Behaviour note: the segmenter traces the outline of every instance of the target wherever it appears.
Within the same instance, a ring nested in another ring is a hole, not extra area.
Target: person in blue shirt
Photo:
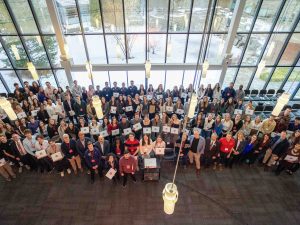
[[[85,153],[85,158],[84,156],[88,169],[89,167],[91,178],[91,183],[94,183],[95,179],[95,171],[98,171],[99,176],[101,177],[103,176],[102,172],[102,168],[100,164],[100,158],[101,158],[99,150],[95,147],[93,146],[92,142],[88,142],[87,146],[87,150]]]
[[[234,87],[234,83],[232,81],[229,86],[230,87],[226,87],[223,92],[222,95],[222,99],[223,97],[226,103],[228,99],[231,98],[235,99],[236,93],[236,92],[233,87]]]
[[[294,121],[289,123],[288,129],[289,131],[293,131],[300,130],[300,117],[296,117]]]

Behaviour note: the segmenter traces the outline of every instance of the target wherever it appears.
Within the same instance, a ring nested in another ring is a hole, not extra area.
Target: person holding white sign
[[[295,168],[299,168],[300,156],[300,142],[298,142],[285,154],[282,157],[283,160],[280,161],[279,164],[276,169],[275,174],[278,175],[282,172],[282,171],[287,169],[289,174],[292,174],[295,169]]]
[[[87,166],[90,171],[91,179],[91,183],[94,183],[95,179],[95,171],[99,171],[98,172],[100,179],[103,175],[101,163],[101,156],[99,150],[95,147],[94,147],[92,142],[88,142],[87,145],[87,150],[85,153],[84,158]]]
[[[52,171],[53,167],[53,166],[48,156],[45,157],[37,159],[40,169],[40,172],[43,173],[45,169],[48,172]],[[48,141],[44,140],[44,137],[42,135],[38,135],[36,138],[35,147],[36,151],[35,153],[39,152],[40,151],[45,151],[46,153],[46,150],[48,147],[49,146]]]
[[[175,132],[171,132],[170,135],[170,143],[176,144],[175,143],[177,140],[179,136],[181,127],[181,122],[178,118],[176,114],[173,114],[170,121],[171,121],[170,126],[172,131],[176,131]],[[175,129],[172,129],[173,128]]]
[[[115,154],[111,153],[107,156],[106,162],[105,160],[105,165],[106,173],[107,171],[106,177],[110,178],[112,179],[114,184],[117,184],[117,182],[120,178],[119,173],[119,165],[118,160]],[[110,173],[112,174],[109,174]]]
[[[151,138],[152,140],[156,139],[161,132],[162,130],[162,123],[160,119],[160,116],[157,112],[154,117],[151,121],[151,125],[152,125],[151,129],[152,133],[151,134]]]
[[[151,129],[152,123],[151,125],[151,120],[150,120],[148,115],[145,115],[141,125],[142,125],[143,130],[143,134],[147,134],[147,135],[151,134]]]
[[[150,135],[144,134],[141,140],[140,141],[140,152],[139,152],[141,157],[143,158],[146,157],[151,157],[151,155],[150,155],[153,149],[152,142],[152,141],[149,136]]]
[[[63,154],[61,150],[61,144],[59,143],[55,143],[55,141],[50,139],[51,140],[48,140],[49,145],[46,151],[48,155],[48,156],[52,158],[53,164],[55,169],[60,173],[61,177],[64,177],[64,172],[66,169],[69,175],[71,172],[70,165],[67,160],[65,156]],[[57,156],[57,161],[54,161],[52,157],[53,155]]]
[[[119,117],[118,111],[117,107],[118,109],[118,104],[114,96],[112,96],[111,99],[108,104],[109,106],[109,110],[111,118],[112,117],[114,116]]]
[[[127,96],[127,99],[125,103],[125,108],[124,108],[126,116],[128,117],[126,118],[132,119],[134,114],[133,107],[133,102],[131,97],[129,96]]]
[[[142,132],[142,129],[137,129],[135,128],[138,126],[141,128],[143,127],[141,127],[142,119],[141,120],[140,116],[139,112],[136,112],[133,119],[131,119],[131,123],[130,121],[132,127],[132,131],[135,133],[135,137],[139,140]],[[137,125],[138,123],[139,125]]]
[[[159,155],[163,156],[165,151],[166,145],[166,143],[165,143],[160,135],[158,135],[155,141],[152,143],[153,149],[156,155]]]
[[[174,106],[173,104],[172,97],[168,97],[167,101],[168,102],[164,103],[164,112],[166,112],[169,118],[170,118],[174,110]]]
[[[184,107],[182,103],[181,104],[181,100],[179,97],[175,105],[174,106],[174,111],[179,119],[181,119],[181,118],[184,113]]]

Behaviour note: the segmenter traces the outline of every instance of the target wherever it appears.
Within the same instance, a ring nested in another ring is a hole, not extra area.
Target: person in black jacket
[[[87,149],[87,144],[90,142],[92,142],[91,138],[85,137],[84,133],[80,131],[78,133],[78,137],[79,137],[77,141],[76,142],[76,147],[77,151],[79,154],[81,159],[84,163],[85,166],[87,166],[85,159],[84,160],[85,153]]]
[[[88,121],[87,114],[87,106],[85,101],[81,100],[80,96],[76,96],[76,100],[73,106],[74,108],[74,109],[76,116],[80,116],[85,118],[86,121]]]
[[[37,116],[39,121],[43,121],[44,123],[48,123],[49,118],[50,118],[48,113],[45,109],[45,108],[43,104],[40,105],[40,109],[37,113]]]
[[[125,84],[123,81],[122,86],[120,89],[120,94],[124,95],[122,96],[127,96],[128,94],[128,89],[127,89]]]
[[[185,168],[186,168],[188,159],[188,153],[190,149],[190,142],[186,133],[183,133],[181,138],[179,137],[176,142],[175,144],[175,148],[176,160],[178,156],[179,153],[180,155],[180,159],[182,159],[182,163],[184,167]],[[182,146],[179,145],[183,144],[182,145]]]
[[[204,167],[207,168],[213,164],[213,168],[214,170],[217,168],[217,164],[219,156],[219,152],[220,144],[217,139],[218,139],[218,135],[216,133],[212,133],[211,137],[206,138],[206,143],[204,153]]]
[[[71,97],[69,94],[65,94],[65,100],[63,102],[64,109],[66,113],[66,114],[70,121],[74,122],[74,119],[78,120],[77,119],[77,118],[75,114],[74,107],[75,102]]]
[[[128,95],[129,95],[133,98],[136,96],[134,95],[138,93],[137,87],[134,85],[134,81],[132,79],[130,82],[130,85],[127,90],[128,90]]]
[[[70,163],[73,169],[75,174],[77,174],[77,167],[82,173],[83,171],[81,164],[81,159],[76,147],[76,141],[72,139],[70,139],[68,134],[64,134],[63,137],[63,141],[61,145],[61,149],[64,154]]]
[[[287,138],[286,135],[287,135],[286,131],[282,131],[279,135],[275,137],[270,145],[271,146],[266,152],[263,161],[264,166],[265,164],[265,170],[268,170],[274,163],[276,161],[283,155],[286,153],[289,147],[289,143]]]
[[[228,165],[230,169],[231,169],[234,163],[238,163],[241,157],[241,153],[242,153],[245,147],[246,143],[244,135],[245,134],[241,131],[240,130],[237,134],[237,137],[235,141],[235,145],[231,153],[230,154]]]
[[[108,86],[108,82],[105,82],[105,86],[102,90],[102,97],[104,97],[108,103],[108,101],[109,101],[112,95],[112,91],[110,87]]]

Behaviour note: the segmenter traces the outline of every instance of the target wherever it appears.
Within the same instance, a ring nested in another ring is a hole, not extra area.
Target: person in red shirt
[[[219,167],[220,165],[220,170],[222,170],[222,166],[225,165],[225,167],[227,167],[229,160],[231,152],[235,145],[235,140],[233,138],[231,132],[227,133],[225,137],[224,137],[219,140],[220,144],[220,162]]]
[[[139,147],[140,143],[139,142],[135,137],[133,133],[130,133],[128,138],[124,143],[125,147],[126,148],[124,149],[129,151],[131,155],[135,156],[137,155],[139,151]]]
[[[136,182],[135,173],[137,166],[137,160],[130,154],[128,150],[125,150],[124,155],[120,160],[119,163],[119,167],[120,175],[122,176],[123,180],[123,187],[126,187],[127,181],[128,174],[129,175],[130,175],[133,181]]]

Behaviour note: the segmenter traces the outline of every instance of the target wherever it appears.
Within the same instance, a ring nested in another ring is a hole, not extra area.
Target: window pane
[[[234,79],[234,77],[236,73],[237,68],[228,68],[226,72],[224,81],[222,87],[223,91],[226,87],[228,87],[231,81],[232,83]]]
[[[202,36],[201,34],[190,34],[189,37],[188,46],[186,56],[186,62],[189,63],[197,63],[198,56],[200,48]]]
[[[149,10],[148,8],[149,14],[149,20],[148,24],[149,28],[149,32],[166,32],[167,28],[168,10],[168,0],[161,0],[159,1],[149,1]]]
[[[271,68],[264,68],[262,72],[260,74],[256,73],[250,87],[250,91],[252,89],[263,89],[264,86],[269,76],[270,72],[273,69]],[[248,81],[250,78],[249,76]]]
[[[245,89],[246,88],[251,77],[254,71],[254,68],[240,68],[240,69],[237,76],[234,86],[235,90],[236,89],[241,85],[243,85]]]
[[[56,38],[56,36],[43,36],[45,46],[47,49],[51,62],[54,67],[61,67],[60,60],[60,55],[61,55],[60,51]]]
[[[77,80],[78,84],[82,87],[84,87],[88,90],[89,89],[87,89],[89,85],[92,85],[91,80],[92,79],[89,79],[87,72],[72,72],[72,77],[73,81],[76,80]]]
[[[256,65],[258,61],[258,57],[259,57],[263,48],[264,44],[266,40],[267,34],[252,34],[249,41],[244,57],[242,63],[244,65]]]
[[[148,87],[150,83],[151,84],[152,84],[154,89],[156,90],[158,88],[159,84],[162,84],[164,88],[165,75],[165,71],[164,70],[160,71],[154,70],[150,72],[152,73],[151,74],[149,79],[148,80]]]
[[[84,31],[89,33],[98,32],[102,33],[103,32],[102,27],[101,15],[100,14],[99,1],[97,0],[88,0],[90,1],[83,0],[79,0],[78,2],[79,4],[80,14]]]
[[[245,46],[246,39],[248,35],[249,34],[237,34],[234,41],[232,51],[231,51],[233,55],[232,56],[231,65],[235,65],[239,63],[241,58],[242,51],[244,50]]]
[[[256,19],[255,25],[253,31],[269,31],[275,19],[275,16],[282,1],[280,0],[264,0],[260,9],[257,20]]]
[[[105,82],[109,82],[108,72],[106,71],[95,71],[94,73],[93,71],[93,76],[94,84],[95,86],[100,85],[100,89],[101,89],[105,86]]]
[[[194,0],[193,11],[192,15],[190,28],[190,32],[203,32],[207,10],[209,0]]]
[[[299,99],[300,97],[300,89],[299,89],[296,94],[294,98],[297,99]]]
[[[5,87],[1,81],[0,82],[0,93],[6,93],[7,94],[8,93],[6,89],[5,88]]]
[[[50,67],[50,65],[44,48],[42,42],[40,38],[40,36],[29,36],[25,37],[24,37],[26,48],[27,48],[33,63],[38,68],[43,68]]]
[[[16,34],[16,31],[9,14],[3,0],[0,0],[0,13],[1,11],[0,22],[1,26],[0,27],[1,34]]]
[[[9,71],[11,70],[6,70],[4,71],[0,71],[0,72],[2,75],[2,76],[6,82],[7,85],[11,92],[13,92],[15,90],[14,85],[14,83],[18,83],[20,87],[22,86],[14,71],[13,70]]]
[[[24,82],[26,81],[30,83],[28,84],[33,84],[31,83],[36,80],[33,79],[31,72],[30,74],[30,71],[26,70],[18,70],[17,72],[19,76],[22,80]]]
[[[279,89],[282,83],[286,77],[287,73],[288,73],[290,68],[286,67],[277,67],[274,72],[269,83],[268,84],[267,89]]]
[[[69,50],[69,55],[72,57],[74,64],[85,64],[87,60],[86,57],[83,40],[81,35],[77,35],[71,36],[65,35],[66,39]]]
[[[215,31],[219,32],[222,31],[228,31],[228,27],[229,28],[233,10],[234,10],[234,5],[235,5],[234,1],[230,0],[218,0],[214,15],[212,30]]]
[[[109,63],[112,64],[126,63],[125,47],[124,36],[125,35],[106,35],[106,42],[108,51]]]
[[[286,91],[290,90],[289,91],[289,93],[293,93],[299,84],[300,78],[300,69],[299,67],[295,67],[289,77],[283,88]]]
[[[80,27],[79,21],[78,14],[75,2],[74,0],[70,0],[66,1],[56,1],[56,3],[60,19],[64,33],[80,33],[81,30]]]
[[[125,11],[126,31],[128,32],[145,32],[146,27],[145,26],[146,13],[145,10],[145,0],[126,0],[125,2],[124,0],[125,7]]]
[[[34,20],[30,9],[28,4],[27,0],[19,0],[17,1],[8,1],[14,15],[16,21],[20,29],[21,33],[25,34],[28,33],[34,34],[38,33],[38,31]]]
[[[85,35],[86,40],[87,44],[87,48],[89,53],[90,60],[92,63],[93,64],[105,64],[107,63],[105,51],[105,47],[103,37],[102,35]]]
[[[168,44],[167,47],[167,63],[183,63],[185,47],[186,47],[186,41],[187,35],[185,34],[169,34],[168,38],[169,38]]]
[[[205,78],[201,77],[201,81],[200,83],[204,85],[205,88],[208,84],[212,84],[211,85],[213,88],[217,82],[218,83],[220,78],[221,72],[221,70],[208,70]]]
[[[208,60],[210,64],[221,64],[223,59],[222,54],[224,47],[227,35],[223,34],[211,34],[210,37],[208,44],[207,59]]]
[[[11,64],[1,44],[0,45],[0,68],[11,68]]]
[[[168,89],[173,90],[174,86],[178,86],[179,89],[179,87],[182,83],[183,71],[181,70],[169,70],[167,71],[166,72],[166,85],[165,89]]]
[[[190,84],[193,84],[195,75],[195,71],[193,70],[186,70],[184,73],[183,85],[185,89],[189,87]]]
[[[116,81],[119,85],[120,88],[122,82],[126,82],[124,83],[127,84],[127,75],[126,71],[109,71],[110,80],[111,82],[111,86],[113,86],[113,82]]]
[[[42,33],[54,33],[54,30],[49,13],[46,2],[46,0],[34,0],[36,1],[31,1],[33,5],[34,10],[37,17],[38,22],[40,26]]]
[[[164,34],[151,34],[153,35],[149,35],[149,57],[151,61],[151,62],[160,63],[164,63],[165,61],[165,57],[166,39],[166,35]]]
[[[132,35],[127,35],[127,50],[128,62],[131,63],[144,63],[145,61],[145,35],[142,35],[134,34]]]
[[[66,90],[66,86],[70,86],[69,85],[65,71],[66,70],[56,70],[55,72],[57,79],[59,83],[58,85],[65,91]]]
[[[118,32],[116,33],[124,32],[123,10],[122,7],[122,0],[113,0],[115,1],[107,0],[101,0],[102,4],[103,17],[105,28],[105,32],[109,33],[113,33]]]
[[[254,16],[257,10],[259,1],[255,0],[247,0],[244,8],[240,23],[238,29],[239,32],[245,32],[250,31],[251,25],[254,19]]]
[[[296,34],[293,34],[280,60],[279,65],[292,65],[296,57],[300,51],[300,34],[298,33],[294,33]]]
[[[275,28],[276,31],[290,31],[293,24],[299,13],[300,9],[300,4],[299,0],[287,0],[283,9],[280,16]]]
[[[269,41],[263,57],[264,60],[266,60],[266,65],[274,65],[280,51],[286,39],[287,35],[288,34],[273,34],[271,37],[271,39]]]
[[[20,68],[27,68],[27,65],[28,59],[26,55],[25,51],[19,37],[13,36],[9,36],[11,37],[3,37],[4,43],[6,46],[12,59],[12,63],[13,63],[15,67]]]
[[[169,32],[187,32],[189,19],[190,15],[191,0],[180,1],[176,0],[171,0],[170,14],[169,23]]]
[[[139,88],[140,84],[143,84],[145,87],[145,71],[128,71],[128,82],[129,84],[131,80],[133,80],[135,85]]]
[[[38,72],[40,80],[41,85],[45,86],[46,81],[47,82],[50,82],[52,87],[57,87],[57,84],[53,74],[51,70],[38,70]]]

